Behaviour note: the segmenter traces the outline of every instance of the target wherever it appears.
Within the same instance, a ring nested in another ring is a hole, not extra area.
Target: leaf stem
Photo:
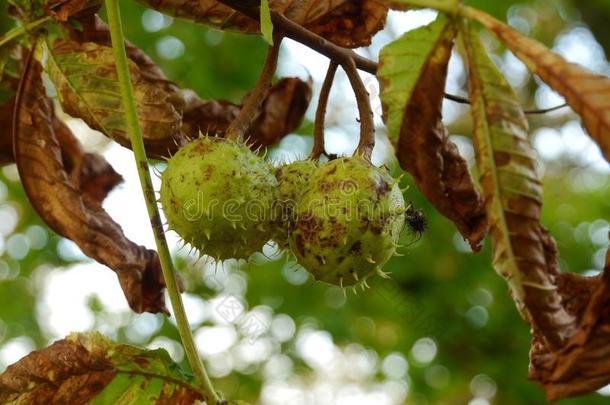
[[[28,33],[52,20],[51,16],[47,16],[37,20],[20,27],[16,27],[12,29],[5,34],[0,38],[0,48],[17,38]]]
[[[313,134],[314,138],[314,142],[310,158],[311,160],[318,161],[320,157],[325,151],[325,143],[324,136],[326,111],[330,93],[338,66],[338,64],[331,60],[320,93],[314,124],[314,130]]]
[[[282,37],[278,35],[274,35],[274,44],[269,47],[265,63],[262,71],[255,87],[248,96],[240,112],[230,125],[225,134],[225,138],[237,140],[243,140],[245,135],[250,127],[260,109],[263,102],[272,84],[273,79],[277,66],[280,46],[282,41]]]
[[[214,389],[198,354],[189,325],[176,280],[175,273],[161,221],[154,193],[141,130],[130,78],[130,73],[126,53],[118,0],[105,0],[112,43],[115,56],[116,67],[123,103],[127,128],[135,158],[141,186],[146,203],[147,209],[154,235],[163,274],[181,338],[194,375],[200,384],[205,401],[210,405],[219,403],[219,398]]]
[[[435,9],[446,13],[452,15],[456,13],[459,7],[459,2],[456,0],[404,0],[400,2],[406,5],[412,5],[418,7]]]
[[[370,161],[375,144],[375,137],[374,116],[371,106],[369,94],[359,74],[355,63],[353,59],[349,59],[341,64],[347,75],[354,92],[359,112],[360,122],[360,136],[359,143],[355,152],[363,156]]]

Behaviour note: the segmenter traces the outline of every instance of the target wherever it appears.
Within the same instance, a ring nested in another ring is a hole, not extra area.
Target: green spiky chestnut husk
[[[247,258],[253,253],[259,251],[271,237],[273,230],[273,203],[276,198],[278,184],[273,173],[273,168],[241,142],[226,139],[202,136],[180,149],[168,162],[167,168],[163,173],[160,193],[162,206],[170,229],[174,230],[187,242],[202,253],[221,260],[232,258]]]
[[[289,244],[288,239],[291,231],[294,225],[296,210],[302,196],[306,190],[310,179],[318,169],[318,163],[311,160],[300,160],[278,167],[275,174],[279,184],[278,194],[278,198],[275,205],[276,219],[276,231],[273,239],[281,249],[289,249]]]
[[[362,157],[356,156],[351,158],[343,158],[332,161],[322,166],[310,179],[309,187],[302,197],[296,213],[296,220],[290,236],[290,246],[298,262],[313,275],[315,279],[341,286],[348,286],[360,283],[366,283],[366,279],[375,273],[385,275],[381,268],[395,253],[400,234],[405,224],[405,203],[397,181],[390,176],[385,169],[375,167]]]

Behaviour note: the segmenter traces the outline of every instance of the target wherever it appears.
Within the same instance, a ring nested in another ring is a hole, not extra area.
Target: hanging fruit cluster
[[[401,231],[404,227],[407,208],[397,181],[390,176],[385,169],[376,167],[366,158],[358,154],[321,164],[313,160],[297,161],[275,169],[256,154],[242,142],[224,138],[202,136],[181,149],[168,161],[168,165],[162,176],[161,201],[169,227],[200,252],[221,260],[232,258],[247,258],[272,239],[282,248],[290,249],[297,261],[318,280],[341,286],[366,285],[366,279],[375,274],[386,276],[381,268],[396,252]]]

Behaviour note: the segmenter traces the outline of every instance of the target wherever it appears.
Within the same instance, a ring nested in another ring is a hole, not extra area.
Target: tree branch
[[[310,31],[289,19],[277,11],[271,10],[271,15],[274,26],[282,32],[287,37],[307,46],[332,60],[341,64],[348,59],[352,59],[358,69],[369,73],[375,75],[378,68],[378,63],[359,55],[351,50],[337,45]],[[259,20],[259,14],[258,7],[248,6],[237,0],[219,0],[219,2],[257,21]],[[467,98],[447,93],[443,96],[449,100],[462,104],[470,104],[470,100]],[[546,109],[525,110],[525,114],[543,114],[563,107],[565,105],[562,105]]]

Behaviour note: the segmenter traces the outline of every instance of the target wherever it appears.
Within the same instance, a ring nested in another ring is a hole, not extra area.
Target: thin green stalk
[[[118,0],[105,0],[117,72],[125,113],[127,128],[135,158],[140,181],[152,227],[162,270],[179,331],[193,373],[200,383],[206,402],[211,405],[219,403],[220,400],[214,389],[198,354],[189,325],[176,281],[174,268],[161,222],[150,175],[141,129],[139,123],[130,77],[128,62],[126,54]]]
[[[19,37],[28,33],[52,20],[52,17],[47,16],[32,22],[24,26],[14,28],[9,31],[0,38],[0,48],[8,43],[13,40]]]
[[[458,0],[401,0],[400,2],[408,5],[412,5],[418,7],[435,9],[449,14],[455,14],[458,8],[459,2]]]

